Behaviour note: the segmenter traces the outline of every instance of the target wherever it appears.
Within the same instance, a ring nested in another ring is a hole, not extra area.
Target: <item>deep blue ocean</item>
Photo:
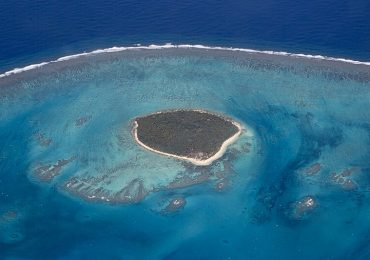
[[[249,0],[218,1],[213,0],[197,1],[144,0],[104,1],[46,1],[42,0],[32,1],[4,1],[0,2],[0,61],[0,72],[17,66],[54,57],[116,45],[164,43],[189,43],[253,48],[257,49],[282,50],[298,53],[313,54],[322,54],[330,56],[370,60],[370,3],[365,0],[340,0],[311,1],[299,0],[269,0],[265,1]]]
[[[370,2],[365,0],[343,1],[324,0],[172,1],[154,0],[104,1],[6,1],[0,1],[0,259],[370,259],[370,63]],[[198,166],[148,151],[137,144],[132,136],[133,118],[158,111],[190,108],[203,109],[232,118],[242,125],[244,131],[220,159],[208,166]],[[5,72],[42,62],[48,63],[25,70]]]

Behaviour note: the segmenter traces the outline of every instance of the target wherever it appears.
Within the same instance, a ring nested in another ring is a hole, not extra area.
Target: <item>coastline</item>
[[[198,166],[207,166],[211,164],[216,160],[222,157],[225,153],[229,145],[230,145],[236,141],[241,134],[244,128],[237,122],[228,118],[226,118],[226,119],[238,128],[238,132],[223,142],[220,148],[214,155],[209,158],[205,160],[203,160],[182,156],[180,156],[159,151],[152,148],[148,146],[143,143],[138,139],[137,132],[138,124],[136,120],[134,120],[133,124],[134,124],[132,132],[135,140],[139,145],[148,150],[165,156],[171,157],[182,160],[188,161]],[[206,111],[198,109],[194,109],[191,111],[195,111],[203,113],[210,113]],[[156,112],[152,114],[159,114],[164,112],[162,111],[160,112]]]
[[[295,53],[280,51],[260,50],[244,48],[225,47],[215,46],[209,46],[197,44],[192,45],[190,44],[182,44],[176,45],[169,43],[168,44],[160,45],[150,44],[152,45],[143,46],[139,44],[132,46],[113,47],[109,48],[101,49],[94,50],[90,52],[85,52],[61,57],[55,60],[45,61],[35,64],[28,65],[21,68],[15,68],[11,70],[4,72],[0,74],[0,78],[2,78],[23,72],[32,70],[43,67],[49,64],[61,62],[88,56],[106,53],[113,53],[120,52],[128,50],[151,50],[174,49],[201,49],[206,50],[227,51],[249,53],[263,54],[308,59],[330,61],[336,62],[340,62],[357,65],[361,65],[370,66],[370,61],[361,61],[336,57],[331,57],[322,55],[318,55]]]

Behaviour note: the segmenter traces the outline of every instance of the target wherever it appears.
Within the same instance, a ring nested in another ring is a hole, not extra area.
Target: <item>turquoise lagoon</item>
[[[0,79],[0,254],[4,258],[89,258],[94,257],[132,259],[265,259],[269,258],[294,259],[343,259],[352,257],[365,259],[369,257],[370,201],[370,68],[368,64],[288,55],[199,48],[128,49],[115,52],[103,52],[62,59],[24,72],[4,75]],[[207,167],[196,166],[144,150],[132,140],[132,118],[161,110],[180,108],[199,108],[226,115],[242,123],[244,127],[244,133],[227,151],[223,157]],[[176,209],[171,203],[177,199],[186,202]]]

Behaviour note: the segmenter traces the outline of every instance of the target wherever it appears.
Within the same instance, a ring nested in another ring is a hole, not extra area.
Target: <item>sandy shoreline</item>
[[[211,157],[205,160],[203,160],[176,155],[163,152],[154,149],[148,146],[143,143],[138,139],[137,132],[138,124],[136,120],[134,120],[133,134],[134,138],[138,144],[146,149],[159,154],[179,159],[188,161],[198,166],[205,166],[209,165],[214,161],[222,157],[225,153],[229,145],[236,141],[241,134],[243,129],[241,125],[239,123],[228,118],[224,118],[224,119],[229,121],[230,122],[238,128],[238,132],[223,142],[220,148],[217,153],[216,153]],[[191,111],[195,111],[204,113],[213,114],[206,111],[202,110],[195,109]],[[156,114],[163,113],[163,111],[154,113],[152,114]]]

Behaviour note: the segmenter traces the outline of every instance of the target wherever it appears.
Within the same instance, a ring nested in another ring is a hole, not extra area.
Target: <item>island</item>
[[[203,110],[193,109],[183,110],[171,110],[158,112],[144,116],[138,117],[133,120],[133,135],[137,143],[146,149],[164,155],[188,161],[196,165],[203,166],[209,165],[214,161],[220,158],[225,152],[228,146],[236,140],[242,132],[242,128],[240,124],[230,118]]]

